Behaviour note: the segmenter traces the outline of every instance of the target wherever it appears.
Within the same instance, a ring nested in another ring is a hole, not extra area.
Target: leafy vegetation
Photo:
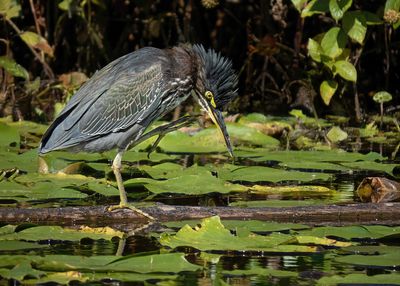
[[[49,123],[61,110],[77,89],[97,70],[115,58],[144,46],[170,47],[182,42],[202,43],[215,48],[232,59],[240,78],[239,97],[228,109],[239,114],[226,117],[228,131],[235,147],[235,160],[230,159],[217,131],[204,117],[197,123],[167,135],[152,154],[146,154],[155,138],[143,142],[124,155],[123,176],[130,201],[208,206],[270,207],[319,206],[360,202],[354,190],[363,177],[373,175],[399,180],[398,155],[400,147],[399,106],[399,53],[400,1],[312,0],[274,1],[129,1],[77,0],[37,1],[1,0],[0,5],[0,149],[0,207],[23,208],[105,205],[117,203],[119,194],[109,165],[116,152],[96,154],[54,152],[38,160],[36,148]],[[198,221],[165,222],[161,228],[126,232],[105,226],[103,222],[88,222],[89,226],[37,225],[30,223],[0,224],[0,275],[2,283],[27,284],[126,283],[135,282],[150,285],[200,284],[225,285],[237,284],[276,285],[399,284],[399,226],[368,225],[324,226],[256,221],[222,221],[216,216]],[[164,119],[198,111],[190,101]],[[131,230],[135,225],[119,226]]]

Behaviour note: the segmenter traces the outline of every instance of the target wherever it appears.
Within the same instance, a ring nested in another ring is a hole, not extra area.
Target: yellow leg
[[[122,160],[122,152],[118,152],[118,153],[113,161],[112,168],[113,171],[116,179],[120,195],[120,204],[115,206],[111,206],[108,211],[112,211],[116,209],[127,208],[132,210],[139,214],[144,216],[152,220],[154,220],[154,218],[150,215],[133,206],[128,204],[127,195],[124,187],[122,178],[121,174]]]

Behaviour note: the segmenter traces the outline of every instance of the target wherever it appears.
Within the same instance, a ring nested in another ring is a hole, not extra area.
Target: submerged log
[[[364,203],[358,204],[315,206],[287,207],[279,208],[264,207],[260,208],[219,207],[175,206],[159,204],[141,209],[151,215],[159,222],[198,219],[217,215],[224,219],[249,219],[268,221],[298,223],[313,225],[338,225],[361,224],[375,224],[400,225],[400,203]],[[14,224],[27,223],[73,225],[81,224],[98,225],[144,224],[147,219],[128,209],[120,209],[109,212],[107,206],[86,206],[81,207],[43,208],[36,209],[20,208],[0,208],[0,222]]]

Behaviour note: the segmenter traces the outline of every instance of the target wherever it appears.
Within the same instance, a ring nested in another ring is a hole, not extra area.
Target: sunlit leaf
[[[4,56],[0,56],[0,67],[2,68],[9,73],[14,76],[19,77],[26,79],[29,79],[29,74],[27,70],[23,67],[17,63],[11,58]]]
[[[343,28],[346,32],[349,37],[360,44],[363,44],[367,29],[367,23],[363,13],[360,11],[349,11],[351,12],[346,12],[343,18],[342,23]]]
[[[80,229],[74,230],[76,229],[63,228],[59,226],[38,226],[34,227],[31,227],[15,233],[2,235],[0,236],[0,240],[19,240],[36,241],[49,240],[72,241],[79,241],[84,238],[89,238],[94,240],[99,239],[105,239],[110,240],[114,237],[122,237],[123,233],[109,228],[93,228],[83,227]]]
[[[307,48],[309,54],[313,60],[317,62],[321,62],[321,54],[323,53],[321,45],[316,41],[310,38],[309,37]]]
[[[53,55],[53,48],[48,44],[47,40],[36,33],[28,31],[27,31],[20,34],[21,39],[29,46],[33,48],[36,48],[42,51],[52,57]]]
[[[313,0],[309,2],[308,3],[301,13],[301,17],[307,17],[311,16],[315,14],[322,14],[329,11],[329,0]]]
[[[244,207],[253,208],[251,207],[261,208],[266,207],[273,208],[296,207],[309,206],[324,205],[328,203],[328,201],[326,200],[315,200],[311,199],[301,200],[284,200],[280,199],[282,200],[263,200],[251,201],[251,200],[231,202],[228,206],[239,207]]]
[[[347,37],[343,30],[338,27],[334,27],[332,28],[326,32],[321,41],[321,47],[323,51],[324,55],[325,55],[331,58],[335,58],[342,54],[347,42]]]
[[[384,103],[392,100],[392,95],[389,93],[385,91],[380,91],[376,93],[375,93],[373,97],[373,100],[376,102],[380,103]]]
[[[200,227],[194,229],[187,225],[183,227],[175,234],[170,234],[164,233],[159,240],[162,245],[174,248],[181,246],[189,246],[201,250],[253,250],[277,252],[313,252],[317,250],[313,247],[294,245],[283,245],[281,244],[293,242],[293,238],[289,235],[274,233],[268,236],[263,236],[250,233],[245,236],[235,236],[221,224],[219,217],[210,217],[212,218],[203,219]]]
[[[357,80],[357,72],[353,64],[347,61],[338,61],[334,63],[335,73],[339,74],[341,77],[349,81],[356,82]]]
[[[326,80],[322,82],[320,86],[320,93],[325,105],[329,106],[330,101],[336,90],[337,90],[338,84],[336,81],[332,80]]]
[[[339,247],[347,247],[352,245],[352,243],[339,241],[333,239],[323,238],[312,236],[304,236],[298,235],[300,236],[296,236],[297,242],[300,244],[310,244],[321,245]]]
[[[343,17],[344,13],[345,12],[350,8],[352,4],[352,0],[330,0],[329,3],[329,9],[332,16],[336,21],[340,20]]]
[[[335,126],[331,128],[326,135],[329,140],[334,143],[342,141],[347,139],[348,138],[348,134],[339,127],[337,126]]]
[[[3,0],[1,1],[0,2],[0,14],[3,15],[6,19],[10,19],[19,16],[21,9],[21,5],[18,4],[16,0]]]
[[[307,2],[307,0],[291,0],[292,3],[296,9],[300,12],[301,12]]]

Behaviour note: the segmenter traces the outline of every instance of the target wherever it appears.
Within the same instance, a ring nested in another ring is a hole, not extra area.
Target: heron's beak
[[[212,103],[209,102],[201,96],[197,95],[196,97],[198,98],[199,103],[202,107],[208,114],[214,123],[217,127],[217,128],[224,139],[227,148],[229,153],[232,158],[234,157],[232,148],[229,135],[227,131],[223,116],[221,111],[220,111],[213,106],[215,104],[212,100]]]

